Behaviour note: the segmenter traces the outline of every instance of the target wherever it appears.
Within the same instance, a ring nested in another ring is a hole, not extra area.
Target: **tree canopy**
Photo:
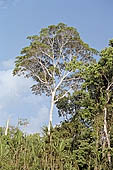
[[[68,27],[68,26],[62,23],[57,24],[59,25],[51,25],[46,28],[41,29],[40,33],[39,35],[29,36],[28,38],[30,41],[30,45],[27,47],[23,48],[21,52],[21,56],[16,57],[15,66],[15,68],[13,72],[14,75],[19,75],[23,74],[26,78],[32,77],[33,79],[36,83],[31,87],[33,92],[33,93],[42,95],[41,94],[43,93],[51,97],[50,119],[49,124],[48,131],[50,131],[50,126],[52,123],[52,117],[54,104],[60,99],[66,96],[71,91],[76,90],[79,86],[82,79],[81,78],[79,73],[80,71],[80,67],[86,63],[88,63],[94,60],[93,57],[94,54],[97,54],[97,51],[94,49],[89,47],[89,45],[83,42],[80,37],[79,34],[76,29],[72,27]]]

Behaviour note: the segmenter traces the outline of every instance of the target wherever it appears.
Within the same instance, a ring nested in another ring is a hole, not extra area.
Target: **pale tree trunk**
[[[53,112],[54,107],[54,103],[55,91],[52,92],[51,103],[49,115],[49,122],[48,129],[48,133],[50,136],[50,132],[52,124]]]
[[[70,73],[69,72],[65,74],[64,73],[63,78],[62,76],[59,82],[56,86],[56,88],[54,83],[54,90],[52,92],[51,99],[51,103],[49,117],[48,133],[48,135],[50,135],[50,131],[52,123],[52,118],[53,114],[54,104],[60,99],[61,99],[66,96],[71,89],[71,88],[67,91],[60,97],[55,100],[55,98],[56,92],[59,87],[62,83],[63,81]],[[54,78],[54,73],[56,72],[53,72],[53,76]],[[55,66],[54,67],[55,69]]]
[[[104,107],[104,131],[107,144],[108,148],[109,149],[110,149],[110,141],[107,129],[107,109],[108,108]],[[108,151],[108,156],[107,154],[108,158],[109,165],[111,168],[111,156],[110,151]]]
[[[6,124],[5,135],[7,135],[9,126],[9,119],[8,119]]]

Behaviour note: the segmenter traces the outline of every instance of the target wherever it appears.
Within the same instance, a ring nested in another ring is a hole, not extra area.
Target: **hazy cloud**
[[[16,4],[18,1],[21,1],[19,0],[0,0],[0,7],[5,8],[9,7],[8,6]]]
[[[0,69],[7,70],[14,68],[14,59],[7,59],[9,60],[5,60],[0,63]]]
[[[30,118],[28,120],[30,124],[25,128],[25,131],[28,133],[32,133],[41,132],[42,128],[42,127],[46,125],[47,127],[48,122],[47,122],[49,115],[49,111],[47,107],[45,106],[41,107],[43,108],[39,108],[37,114],[34,116],[30,116]]]
[[[26,79],[22,77],[14,76],[12,74],[13,69],[12,68],[14,67],[13,60],[6,60],[8,61],[3,61],[1,62],[0,73],[0,125],[4,126],[8,118],[10,117],[10,123],[14,125],[17,124],[18,118],[27,118],[30,124],[27,128],[27,132],[31,133],[40,131],[42,126],[48,123],[48,107],[47,102],[48,104],[48,99],[43,96],[36,96],[32,94],[30,88],[33,84],[34,82],[30,79]]]

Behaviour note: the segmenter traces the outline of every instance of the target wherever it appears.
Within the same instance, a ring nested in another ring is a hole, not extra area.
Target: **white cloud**
[[[48,122],[47,122],[49,115],[49,111],[47,107],[45,106],[42,108],[37,109],[39,110],[37,114],[35,116],[31,116],[28,120],[30,124],[29,123],[28,127],[25,128],[25,131],[28,133],[32,133],[41,132],[42,127],[45,125],[47,126]]]
[[[30,88],[29,87],[32,83],[32,81],[28,80],[23,79],[25,78],[15,76],[15,78],[12,74],[12,69],[4,71],[0,71],[0,100],[3,97],[16,97],[22,95],[20,94],[26,92],[26,88]]]
[[[2,66],[0,72],[0,126],[6,125],[5,124],[8,118],[10,117],[10,123],[14,125],[17,124],[18,118],[26,118],[29,120],[30,124],[26,130],[28,131],[26,132],[38,132],[40,131],[42,126],[48,123],[48,105],[47,107],[48,99],[44,97],[46,96],[36,96],[31,93],[30,88],[32,86],[33,82],[31,79],[26,79],[22,77],[14,76],[12,74],[13,60],[7,60],[9,61],[4,61],[2,62]]]
[[[10,59],[2,61],[0,65],[1,69],[7,70],[10,69],[14,68],[14,59]]]
[[[33,84],[34,82],[30,79],[26,79],[23,77],[13,76],[12,72],[14,67],[14,63],[12,59],[9,60],[1,62],[0,67],[0,126],[4,126],[6,123],[7,119],[11,118],[10,119],[10,124],[12,125],[16,125],[18,121],[19,118],[24,118],[28,119],[29,123],[30,123],[28,127],[26,128],[26,132],[31,133],[36,132],[40,132],[42,127],[45,125],[48,125],[49,117],[49,99],[43,95],[41,96],[37,96],[31,93],[31,89],[30,88]],[[55,109],[53,116],[53,123],[55,124],[59,122],[58,116],[57,114],[57,110]]]

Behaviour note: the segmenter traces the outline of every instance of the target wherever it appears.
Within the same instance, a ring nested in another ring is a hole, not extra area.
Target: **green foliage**
[[[79,117],[79,121],[84,124],[85,128],[90,131],[89,132],[90,136],[89,138],[91,142],[87,140],[89,139],[82,141],[80,137],[80,142],[77,146],[80,144],[80,147],[75,151],[76,155],[80,155],[76,158],[79,162],[79,166],[84,166],[85,162],[87,166],[86,169],[88,169],[88,165],[86,162],[86,160],[90,159],[90,168],[94,167],[97,169],[111,169],[111,163],[109,159],[109,158],[112,159],[112,145],[113,143],[112,136],[113,130],[112,132],[113,120],[113,50],[112,41],[111,39],[110,43],[110,47],[103,49],[100,54],[101,57],[99,61],[91,64],[87,64],[83,66],[81,66],[80,73],[82,80],[82,87],[76,93],[76,91],[71,95],[60,100],[57,104],[58,111],[60,116],[64,116],[68,119],[70,116],[73,120],[73,117]],[[86,156],[81,157],[81,155],[85,155],[88,148],[90,152],[89,156],[90,157],[86,159]],[[82,130],[82,126],[81,125],[80,130]],[[105,107],[106,109],[106,115],[105,112]],[[85,143],[86,140],[87,142]]]
[[[54,106],[58,101],[59,99],[63,98],[68,95],[75,90],[79,89],[79,87],[81,84],[82,79],[80,74],[81,72],[81,67],[94,60],[93,59],[93,55],[98,53],[95,49],[90,48],[88,44],[84,43],[80,37],[80,36],[76,29],[72,27],[68,27],[68,26],[62,23],[57,24],[59,25],[51,25],[46,28],[41,29],[39,35],[30,36],[27,38],[31,41],[29,46],[22,49],[21,54],[21,55],[16,57],[15,66],[13,73],[13,75],[23,75],[28,78],[32,78],[35,82],[35,83],[31,88],[33,93],[37,95],[40,94],[44,94],[47,96],[51,96],[50,110],[49,119],[48,132],[50,135],[50,123],[52,126],[52,118],[54,107]]]
[[[49,137],[47,133],[47,128],[43,129],[44,133],[42,138],[38,134],[28,135],[24,135],[19,129],[15,128],[10,128],[9,133],[8,131],[8,136],[1,135],[0,140],[0,169],[4,169],[5,170],[9,169],[12,170],[14,169],[19,170],[23,169],[27,170],[44,169],[55,169],[68,170],[68,169],[72,170],[81,168],[85,167],[84,168],[88,166],[85,160],[89,153],[90,153],[91,149],[88,148],[89,134],[89,132],[85,131],[84,132],[85,128],[83,124],[81,127],[81,122],[78,123],[77,118],[76,121],[65,122],[60,125],[62,126],[58,126],[52,129],[51,136],[51,140]],[[72,138],[75,133],[77,137]],[[82,131],[81,133],[79,130],[80,126]],[[76,140],[76,145],[75,143]]]
[[[72,73],[67,75],[69,76],[65,76],[65,82],[62,82],[62,84],[57,90],[57,96],[58,94],[58,90],[60,95],[64,89],[64,91],[70,86],[74,86],[75,82],[71,80],[72,76],[74,81],[74,75],[76,70],[79,70],[81,66],[83,63],[91,61],[93,59],[92,55],[97,53],[98,52],[94,49],[90,48],[88,44],[84,43],[81,39],[76,29],[72,27],[68,27],[68,26],[62,23],[57,24],[59,25],[51,25],[46,28],[41,29],[39,35],[30,36],[27,38],[31,41],[29,46],[22,49],[21,54],[21,55],[16,57],[15,66],[15,68],[13,72],[14,75],[19,75],[23,74],[26,78],[31,77],[36,83],[36,84],[32,86],[32,91],[36,94],[41,94],[43,93],[47,95],[51,95],[52,92],[57,85],[57,83],[61,80],[63,76],[66,71],[70,72]],[[70,82],[70,85],[66,82]]]
[[[29,36],[30,44],[29,46],[22,49],[20,56],[16,57],[15,66],[13,73],[15,75],[23,75],[28,78],[30,77],[37,83],[32,87],[32,91],[36,94],[41,94],[43,93],[51,97],[54,91],[53,102],[57,107],[59,116],[62,116],[66,119],[54,128],[51,125],[51,135],[48,135],[47,127],[43,128],[43,134],[42,138],[39,134],[26,135],[17,128],[9,128],[8,135],[4,136],[4,128],[0,128],[0,169],[3,170],[109,170],[113,169],[113,162],[112,164],[113,156],[113,39],[109,41],[109,46],[100,52],[100,59],[97,63],[93,58],[93,54],[97,54],[96,50],[89,47],[90,46],[82,41],[77,30],[62,23],[57,24],[59,25],[51,25],[46,28],[41,29],[39,35]],[[71,89],[71,91],[67,90]]]

